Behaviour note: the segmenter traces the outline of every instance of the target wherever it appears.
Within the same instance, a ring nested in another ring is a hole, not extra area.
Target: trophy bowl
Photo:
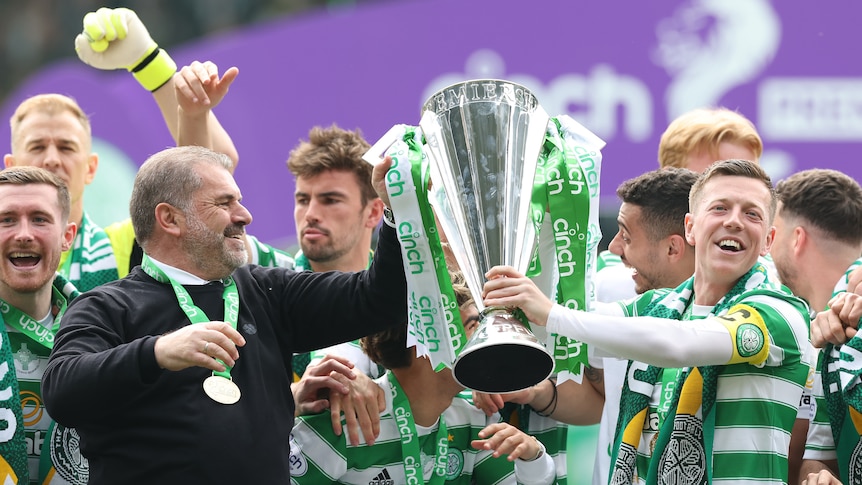
[[[482,79],[467,81],[449,86],[432,95],[424,105],[420,126],[425,137],[433,192],[438,221],[482,316],[479,328],[460,352],[453,365],[453,374],[458,382],[468,388],[489,393],[501,393],[522,390],[540,382],[553,372],[554,360],[542,344],[508,309],[484,308],[482,294],[485,273],[495,265],[508,265],[525,274],[535,252],[537,236],[530,205],[539,154],[545,137],[549,117],[528,88],[505,80]]]
[[[480,325],[456,360],[453,370],[453,376],[462,386],[488,393],[506,393],[525,389],[547,378],[553,370],[553,361],[542,344],[514,315],[503,309],[487,308],[480,317]]]

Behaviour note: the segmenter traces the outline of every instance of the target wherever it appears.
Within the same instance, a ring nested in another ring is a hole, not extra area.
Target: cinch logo
[[[553,221],[553,226],[558,268],[560,272],[560,277],[564,277],[571,276],[574,272],[577,265],[572,252],[569,248],[572,246],[573,238],[576,238],[582,245],[586,238],[585,232],[579,232],[577,228],[570,228],[567,219],[560,218]],[[574,309],[578,309],[575,305]]]
[[[583,191],[584,187],[583,174],[579,167],[575,164],[567,164],[567,179],[568,185],[572,186],[570,189],[570,195],[578,195]],[[548,179],[547,184],[549,188],[549,195],[555,195],[562,192],[564,180],[562,179],[562,175],[558,167],[550,167],[547,172]]]
[[[410,414],[402,408],[398,407],[395,410],[395,415],[397,424],[401,438],[402,443],[405,444],[409,443],[413,440],[414,432],[409,422]]]
[[[436,309],[432,308],[432,302],[430,298],[426,296],[420,296],[417,301],[415,292],[411,294],[411,301],[410,305],[412,310],[411,315],[413,327],[422,332],[421,339],[421,343],[425,345],[432,352],[439,350],[440,346],[440,342],[437,332],[437,328],[434,326]]]
[[[557,335],[555,340],[554,353],[554,358],[557,359],[569,357],[573,358],[578,357],[581,353],[583,345],[583,342],[570,339],[564,336]]]
[[[396,155],[403,155],[403,151],[396,154],[391,154],[392,160],[392,164],[386,175],[386,180],[387,188],[391,197],[395,197],[401,195],[404,191],[404,186],[405,182],[401,179],[401,172],[395,169],[398,168],[400,157]]]
[[[464,340],[459,328],[454,322],[454,312],[457,307],[457,302],[449,299],[449,297],[445,294],[441,294],[444,317],[449,334],[453,350],[457,352],[461,347],[464,342]]]
[[[419,274],[423,272],[426,260],[422,253],[417,249],[418,244],[417,240],[421,235],[419,231],[415,231],[411,223],[406,221],[399,224],[398,229],[398,236],[410,268],[411,274]]]
[[[416,462],[415,458],[411,456],[407,456],[404,460],[404,465],[406,477],[406,483],[409,485],[420,485],[423,483],[423,479],[419,476],[418,472],[420,469],[420,464]]]
[[[368,485],[394,485],[394,480],[392,480],[388,471],[385,467],[378,475],[368,482]]]
[[[19,326],[25,331],[34,333],[38,338],[38,342],[46,342],[53,343],[54,339],[53,333],[49,333],[49,329],[41,325],[36,321],[25,315],[21,315],[19,322]]]
[[[191,319],[197,316],[198,312],[192,301],[187,294],[182,293],[176,295],[180,306],[189,318]]]
[[[598,196],[599,192],[599,183],[598,174],[595,168],[596,163],[595,160],[599,155],[594,151],[588,151],[584,146],[576,146],[574,152],[580,162],[581,168],[588,176],[587,183],[591,196]],[[579,179],[582,177],[579,170]],[[570,180],[571,178],[571,169],[570,171]]]
[[[227,294],[226,298],[229,304],[227,309],[225,317],[228,318],[228,315],[231,315],[230,320],[238,320],[239,300],[238,294]]]

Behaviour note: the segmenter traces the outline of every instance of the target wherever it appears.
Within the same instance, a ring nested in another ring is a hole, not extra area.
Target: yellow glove
[[[78,56],[83,62],[96,68],[105,70],[128,69],[143,87],[150,91],[155,91],[170,80],[177,69],[176,64],[164,50],[160,49],[134,11],[126,8],[101,8],[95,12],[88,12],[83,19],[83,31],[75,38],[75,46]]]

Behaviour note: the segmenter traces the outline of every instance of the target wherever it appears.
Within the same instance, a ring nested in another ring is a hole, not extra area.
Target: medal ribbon
[[[203,311],[194,304],[187,290],[154,264],[145,253],[141,265],[142,270],[158,282],[171,285],[177,298],[180,307],[193,324],[203,323],[211,321]],[[238,320],[239,304],[238,290],[235,281],[231,278],[227,278],[222,296],[224,303],[224,321],[236,329]],[[226,371],[213,371],[213,375],[219,376],[230,380],[230,368],[221,359],[214,359],[226,367]]]
[[[59,328],[61,316],[65,313],[67,306],[66,296],[55,286],[52,287],[52,308],[59,308],[58,312],[54,318],[54,324],[49,328],[44,326],[38,321],[1,299],[0,300],[0,312],[3,316],[3,320],[11,327],[26,336],[32,341],[49,349],[53,349],[55,334]]]
[[[393,410],[401,439],[402,447],[403,466],[405,471],[406,483],[425,483],[424,478],[420,452],[419,439],[408,399],[393,373],[389,371],[388,378],[392,388],[393,400]],[[442,484],[445,480],[447,468],[448,442],[448,433],[443,414],[439,418],[438,430],[435,436],[436,452],[433,472],[428,485],[435,485]]]

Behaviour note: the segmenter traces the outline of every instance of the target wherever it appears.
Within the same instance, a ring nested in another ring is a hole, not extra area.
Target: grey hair
[[[129,208],[136,239],[143,249],[151,237],[156,223],[155,208],[159,203],[167,203],[185,212],[191,208],[192,196],[202,185],[202,179],[196,169],[199,164],[222,168],[229,171],[234,166],[228,156],[202,147],[192,146],[183,146],[163,150],[149,157],[141,167],[135,178]]]

